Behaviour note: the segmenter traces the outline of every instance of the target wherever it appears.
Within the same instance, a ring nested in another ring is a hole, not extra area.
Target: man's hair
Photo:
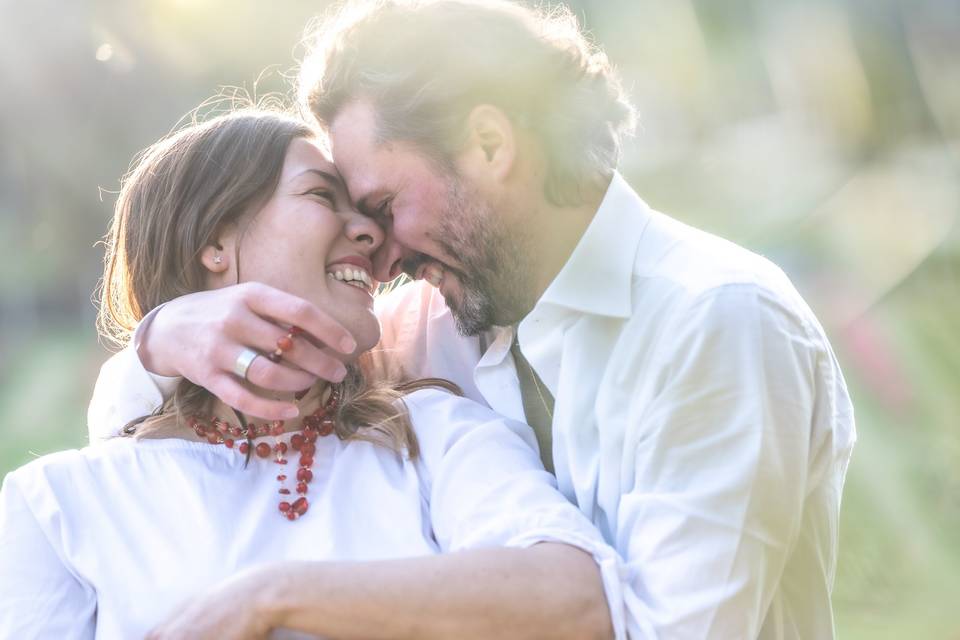
[[[502,0],[353,0],[342,5],[316,26],[311,49],[301,68],[300,101],[327,128],[345,105],[359,98],[370,102],[376,114],[378,141],[400,140],[410,142],[447,168],[465,140],[466,117],[477,104],[491,104],[504,111],[514,125],[532,133],[542,146],[548,166],[545,187],[547,197],[556,204],[578,204],[581,200],[581,187],[599,185],[613,173],[619,159],[622,137],[633,130],[635,113],[605,55],[587,40],[569,9],[535,10]]]

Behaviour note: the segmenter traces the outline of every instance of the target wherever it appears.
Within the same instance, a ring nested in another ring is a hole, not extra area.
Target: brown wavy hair
[[[127,344],[137,323],[155,307],[174,298],[206,289],[200,253],[221,228],[259,210],[276,189],[289,145],[296,138],[315,138],[319,134],[302,120],[287,113],[249,107],[187,126],[139,153],[122,182],[107,239],[97,327],[103,337],[121,346]],[[359,365],[349,365],[347,378],[342,384],[335,431],[341,439],[364,439],[416,457],[419,448],[401,397],[415,389],[433,386],[460,393],[454,384],[443,380],[429,379],[400,383],[383,380],[371,382]],[[133,420],[121,433],[141,437],[170,425],[172,419],[185,426],[187,416],[209,412],[214,397],[205,389],[183,379],[171,398],[155,414]]]
[[[605,54],[585,37],[571,11],[559,5],[551,9],[529,8],[502,0],[351,0],[332,10],[307,36],[308,53],[300,67],[299,90],[302,107],[327,128],[344,106],[356,99],[369,100],[376,113],[379,139],[409,141],[448,170],[465,139],[466,116],[478,104],[491,104],[501,109],[515,125],[531,132],[540,143],[547,160],[545,196],[556,205],[580,205],[585,190],[596,187],[611,176],[620,158],[622,137],[633,132],[636,114]]]

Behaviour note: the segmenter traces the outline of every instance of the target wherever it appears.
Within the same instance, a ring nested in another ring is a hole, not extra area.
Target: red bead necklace
[[[291,496],[291,490],[286,486],[287,476],[282,470],[276,477],[280,485],[279,493],[282,497],[279,503],[279,511],[281,515],[292,521],[305,514],[310,506],[306,496],[309,484],[313,478],[312,466],[316,449],[315,444],[318,437],[333,434],[335,424],[334,413],[340,398],[339,389],[334,387],[325,403],[311,414],[303,418],[302,431],[291,435],[289,447],[300,454],[295,490],[298,496],[292,503],[284,496]],[[221,444],[233,450],[237,439],[245,436],[248,440],[269,435],[276,437],[273,446],[265,442],[258,443],[252,451],[260,458],[268,458],[273,452],[275,464],[286,466],[288,462],[285,456],[288,450],[288,444],[280,439],[284,431],[284,422],[280,420],[258,426],[251,424],[243,428],[228,423],[215,417],[211,418],[192,416],[188,419],[188,424],[198,436],[205,439],[211,444]],[[250,450],[250,443],[244,440],[235,449],[242,455],[247,455]]]

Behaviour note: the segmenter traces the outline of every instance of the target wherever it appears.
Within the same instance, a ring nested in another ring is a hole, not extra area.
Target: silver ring
[[[260,354],[255,350],[248,348],[244,348],[240,353],[236,359],[233,368],[234,373],[241,378],[245,379],[248,371],[252,363]]]

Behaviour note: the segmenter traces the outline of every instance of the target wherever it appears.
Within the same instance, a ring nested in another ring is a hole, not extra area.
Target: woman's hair
[[[568,8],[534,9],[502,0],[354,0],[346,2],[317,25],[307,42],[311,48],[302,65],[299,82],[302,106],[328,127],[343,107],[356,99],[369,100],[376,114],[379,140],[408,140],[447,169],[465,139],[466,116],[478,104],[491,104],[503,110],[516,126],[531,132],[540,143],[548,164],[544,195],[556,204],[580,204],[584,187],[596,187],[616,169],[623,136],[633,131],[635,112],[606,56],[586,39]]]
[[[126,344],[138,322],[156,306],[183,295],[204,290],[206,270],[200,260],[200,253],[226,225],[239,224],[262,207],[275,191],[290,143],[297,138],[315,138],[318,133],[300,119],[281,112],[247,108],[188,126],[166,137],[139,154],[123,181],[107,237],[98,324],[101,335],[121,345]],[[437,385],[454,391],[452,384],[430,379],[406,384],[369,383],[354,364],[342,386],[335,431],[339,437],[371,440],[415,457],[418,448],[404,405],[397,399],[415,388]],[[214,397],[204,389],[184,379],[171,398],[153,416],[136,419],[122,431],[127,435],[144,435],[176,420],[183,425],[187,416],[208,412]]]

